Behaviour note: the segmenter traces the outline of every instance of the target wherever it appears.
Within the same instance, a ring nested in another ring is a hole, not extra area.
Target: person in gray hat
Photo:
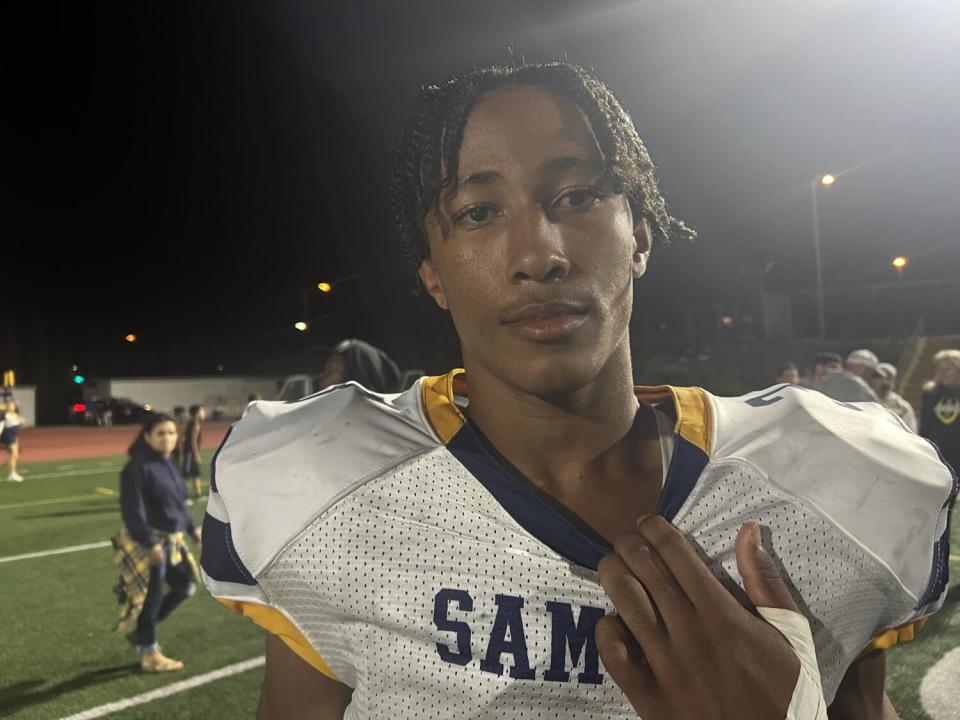
[[[850,353],[847,357],[842,371],[827,374],[818,387],[821,392],[836,400],[844,402],[879,402],[879,398],[869,383],[878,375],[879,358],[873,352],[867,349],[857,349]]]
[[[878,368],[878,374],[874,386],[881,403],[899,417],[915,434],[918,428],[916,416],[912,406],[899,394],[893,390],[897,375],[897,370],[891,363],[879,363]]]

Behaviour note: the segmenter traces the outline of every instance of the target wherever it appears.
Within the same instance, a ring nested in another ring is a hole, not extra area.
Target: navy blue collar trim
[[[468,471],[489,491],[508,514],[533,536],[558,553],[578,565],[595,570],[601,558],[613,550],[605,544],[597,542],[588,537],[557,509],[538,496],[498,462],[486,448],[475,430],[467,422],[447,444],[447,448]]]
[[[587,536],[556,508],[537,495],[502,465],[485,447],[476,430],[466,423],[448,443],[447,448],[468,471],[489,491],[509,515],[534,537],[575,564],[594,570],[602,557],[612,552],[612,548]],[[677,435],[673,455],[663,489],[658,500],[657,512],[671,522],[692,491],[708,461],[707,455],[694,444]]]
[[[657,512],[669,521],[672,521],[693,490],[709,459],[705,452],[689,441],[679,435],[675,435],[675,445],[667,476],[657,504]]]

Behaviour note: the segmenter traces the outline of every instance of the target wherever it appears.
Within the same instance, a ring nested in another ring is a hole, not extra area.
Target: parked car
[[[138,403],[128,398],[89,398],[70,405],[68,419],[71,424],[78,424],[104,426],[109,426],[115,424],[141,424],[154,412],[151,405]]]

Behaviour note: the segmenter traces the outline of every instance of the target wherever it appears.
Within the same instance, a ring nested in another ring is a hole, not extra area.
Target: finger
[[[598,565],[598,573],[601,584],[615,606],[620,617],[650,662],[655,667],[663,667],[666,660],[666,632],[644,587],[627,566],[619,555],[611,554],[603,557]]]
[[[597,621],[594,629],[597,648],[603,665],[607,672],[628,698],[636,711],[643,717],[655,717],[652,707],[655,703],[657,692],[656,678],[641,649],[622,620],[618,616],[607,615]]]
[[[647,543],[655,550],[686,596],[697,609],[713,609],[720,603],[736,603],[729,593],[714,576],[703,560],[679,530],[659,515],[647,515],[639,519],[637,525],[638,532]]]
[[[614,539],[614,549],[633,573],[642,583],[653,603],[655,609],[663,621],[668,634],[673,630],[689,627],[690,612],[694,608],[657,552],[651,549],[638,533],[623,533]]]
[[[772,558],[763,547],[759,525],[755,522],[748,522],[741,527],[735,542],[735,551],[738,570],[743,580],[745,590],[748,597],[755,607],[768,607],[799,611],[788,588]]]

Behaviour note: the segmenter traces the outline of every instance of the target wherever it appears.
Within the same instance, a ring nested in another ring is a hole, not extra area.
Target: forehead
[[[472,108],[465,126],[459,157],[459,176],[463,178],[475,173],[491,170],[504,170],[514,166],[537,168],[550,161],[563,157],[574,157],[599,166],[604,160],[590,125],[580,108],[571,100],[538,86],[521,86],[496,91],[484,97]]]

